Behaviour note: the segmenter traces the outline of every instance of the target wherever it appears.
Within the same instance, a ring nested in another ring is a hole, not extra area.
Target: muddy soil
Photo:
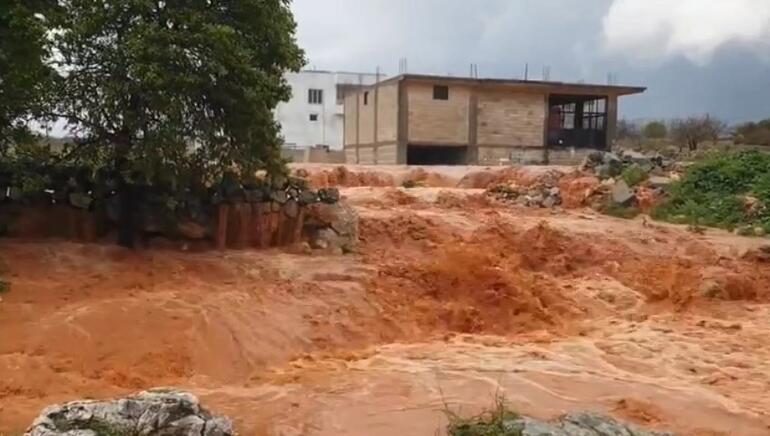
[[[682,435],[768,435],[770,426],[770,265],[744,255],[765,242],[713,230],[697,235],[682,228],[643,220],[624,221],[581,210],[536,210],[494,203],[474,181],[467,189],[440,187],[405,189],[390,187],[350,187],[342,191],[361,216],[362,245],[355,254],[335,256],[293,250],[187,253],[167,249],[133,253],[112,247],[61,242],[0,241],[0,263],[12,289],[0,297],[0,434],[18,435],[44,405],[72,399],[120,395],[151,387],[172,385],[194,391],[211,410],[231,416],[243,435],[436,435],[444,425],[444,407],[470,415],[492,404],[495,394],[504,394],[516,410],[545,420],[576,409],[599,411],[652,428],[670,430]]]

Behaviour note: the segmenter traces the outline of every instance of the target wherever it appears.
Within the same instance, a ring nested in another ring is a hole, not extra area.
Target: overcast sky
[[[306,50],[310,67],[333,70],[374,71],[378,66],[388,75],[398,74],[399,58],[407,58],[409,73],[468,75],[470,63],[478,64],[479,76],[522,78],[525,64],[529,63],[530,78],[540,79],[544,66],[549,66],[551,80],[606,83],[611,72],[619,84],[643,85],[649,88],[645,95],[624,98],[621,102],[621,114],[630,119],[680,116],[710,112],[732,122],[770,117],[770,0],[294,0],[293,8],[298,24],[298,42]]]

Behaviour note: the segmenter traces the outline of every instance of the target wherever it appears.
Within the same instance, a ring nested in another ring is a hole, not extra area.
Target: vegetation
[[[196,2],[172,2],[137,0],[10,0],[0,4],[0,154],[0,188],[10,188],[12,200],[67,200],[78,208],[106,207],[99,203],[116,197],[123,245],[133,246],[131,236],[138,224],[135,211],[161,206],[174,213],[180,204],[194,205],[245,190],[260,191],[263,185],[256,179],[258,171],[267,175],[266,183],[281,187],[286,186],[286,167],[280,155],[280,127],[272,117],[275,107],[291,95],[284,73],[301,69],[305,57],[295,40],[296,26],[287,0],[211,0]],[[26,126],[29,119],[65,121],[75,140],[57,155],[40,146]]]
[[[671,135],[674,142],[679,146],[680,152],[686,146],[690,152],[698,149],[699,144],[705,141],[712,141],[715,145],[721,134],[725,131],[726,127],[725,123],[709,115],[706,115],[674,120],[671,125]]]
[[[669,199],[653,211],[653,217],[669,221],[686,224],[694,227],[703,226],[718,227],[732,230],[739,226],[749,226],[770,232],[770,155],[754,151],[737,153],[716,153],[690,167],[681,181],[673,185]]]
[[[626,182],[629,187],[633,187],[638,185],[648,179],[649,175],[647,171],[646,171],[638,165],[634,164],[626,167],[621,174],[621,178]]]
[[[49,53],[45,42],[46,22],[44,16],[50,12],[56,4],[56,0],[4,0],[0,5],[0,155],[6,154],[13,145],[32,142],[34,137],[27,125],[30,117],[42,108],[46,91],[53,77],[53,70],[44,62]]]
[[[7,292],[10,290],[10,286],[9,282],[8,282],[1,277],[0,278],[0,294]]]
[[[406,189],[410,189],[422,186],[419,182],[411,179],[407,179],[402,182],[402,187]]]
[[[496,404],[494,409],[471,418],[462,418],[455,413],[448,410],[444,410],[449,419],[448,432],[449,436],[522,436],[522,430],[509,424],[521,416],[509,409],[504,398],[499,395],[496,399]]]
[[[662,139],[668,136],[668,130],[664,122],[658,121],[653,121],[646,124],[643,130],[643,134],[645,138],[652,139]]]
[[[741,144],[770,146],[770,119],[766,119],[758,122],[751,122],[743,124],[737,127],[735,134],[735,144]]]
[[[297,71],[304,63],[303,53],[295,43],[295,24],[287,0],[214,0],[203,2],[150,2],[143,0],[62,0],[62,12],[56,22],[53,44],[60,57],[55,66],[68,70],[56,90],[56,104],[49,115],[64,118],[80,138],[73,155],[105,165],[116,165],[122,172],[138,171],[143,175],[162,174],[173,177],[191,176],[205,180],[220,179],[228,170],[247,176],[261,169],[281,173],[279,125],[273,120],[273,108],[290,97],[290,89],[284,78],[285,71]]]
[[[618,140],[623,141],[636,141],[640,140],[642,135],[637,126],[633,123],[626,120],[620,119],[617,124],[617,136]]]

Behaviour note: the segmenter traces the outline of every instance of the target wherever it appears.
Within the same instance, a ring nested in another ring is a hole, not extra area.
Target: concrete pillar
[[[618,103],[618,99],[617,95],[609,95],[607,100],[606,137],[606,149],[610,149],[614,144],[616,137],[617,131]]]

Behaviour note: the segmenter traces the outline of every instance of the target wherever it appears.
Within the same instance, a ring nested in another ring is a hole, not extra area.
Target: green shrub
[[[680,182],[673,184],[668,200],[653,211],[652,216],[657,219],[696,226],[700,225],[723,228],[731,230],[741,226],[761,227],[770,232],[770,155],[753,151],[736,153],[713,153],[703,160],[690,167]],[[758,203],[753,207],[747,207],[747,200],[749,196],[756,198]]]
[[[648,179],[649,176],[647,172],[638,165],[631,165],[624,169],[621,175],[622,179],[627,183],[629,187],[633,187],[639,184]]]
[[[521,417],[519,414],[509,409],[503,397],[497,397],[495,408],[472,418],[463,418],[452,412],[447,410],[445,412],[449,418],[448,435],[451,436],[522,436],[522,430],[515,428],[511,428],[505,424]]]
[[[409,179],[408,180],[404,180],[402,183],[402,187],[408,189],[415,188],[420,186],[419,182]]]
[[[660,139],[664,138],[668,135],[668,131],[667,127],[663,122],[659,121],[653,121],[645,125],[643,129],[643,134],[646,138],[653,139]]]

